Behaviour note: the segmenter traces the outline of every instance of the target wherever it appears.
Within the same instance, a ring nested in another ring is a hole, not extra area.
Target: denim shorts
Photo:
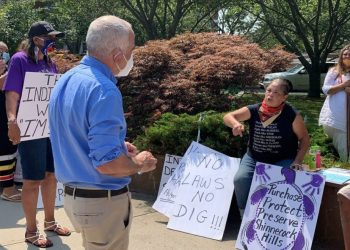
[[[46,172],[54,172],[54,165],[52,152],[51,145],[49,138],[43,138],[39,139],[26,141],[20,143],[18,149],[21,158],[22,172],[24,180],[42,180],[45,178]]]

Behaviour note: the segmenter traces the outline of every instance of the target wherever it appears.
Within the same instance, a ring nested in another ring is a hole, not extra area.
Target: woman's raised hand
[[[238,136],[242,137],[243,135],[243,133],[245,129],[243,124],[239,123],[238,123],[232,127],[232,132],[234,136]]]

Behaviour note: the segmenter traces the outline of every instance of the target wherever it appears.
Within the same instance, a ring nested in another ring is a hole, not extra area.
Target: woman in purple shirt
[[[8,120],[8,135],[10,140],[15,145],[19,144],[18,148],[21,158],[23,178],[22,199],[22,203],[27,225],[25,235],[25,241],[39,247],[49,247],[53,245],[50,240],[39,234],[36,223],[36,209],[39,191],[39,186],[41,190],[45,216],[44,227],[45,231],[52,231],[59,235],[66,236],[70,235],[70,230],[57,224],[54,217],[54,211],[56,191],[56,179],[54,173],[53,158],[49,138],[45,138],[26,141],[20,143],[21,133],[16,120],[18,108],[24,82],[26,72],[57,73],[56,65],[52,62],[48,54],[49,49],[53,47],[56,37],[63,37],[64,33],[54,30],[51,24],[41,21],[33,24],[29,30],[28,39],[24,45],[22,51],[18,52],[12,57],[4,89],[6,93],[6,109]]]

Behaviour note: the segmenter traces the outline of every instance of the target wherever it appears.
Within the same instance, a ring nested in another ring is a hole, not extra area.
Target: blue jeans
[[[234,178],[234,188],[236,195],[237,205],[240,210],[240,211],[244,210],[246,205],[250,189],[251,184],[255,169],[256,164],[256,160],[250,156],[246,153],[241,160],[239,168]],[[278,161],[270,164],[284,167],[289,167],[292,163],[294,159],[286,159],[284,160]]]

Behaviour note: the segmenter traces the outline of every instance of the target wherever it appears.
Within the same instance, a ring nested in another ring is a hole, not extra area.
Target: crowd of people
[[[49,111],[50,138],[21,141],[21,132],[17,122],[17,116],[26,72],[57,73],[57,68],[48,53],[54,46],[56,40],[64,36],[63,32],[57,31],[49,22],[39,21],[30,26],[26,40],[22,41],[19,50],[10,58],[6,44],[0,41],[0,86],[2,90],[0,94],[0,182],[2,189],[1,198],[8,201],[22,202],[26,222],[25,241],[38,247],[51,247],[53,242],[39,233],[35,212],[40,188],[44,207],[44,229],[62,236],[68,236],[72,233],[69,228],[60,225],[55,221],[54,208],[57,178],[64,186],[65,197],[64,208],[76,231],[82,234],[83,244],[86,249],[127,249],[132,212],[128,187],[131,175],[155,170],[157,159],[148,151],[139,152],[133,144],[125,141],[127,126],[125,121],[121,94],[118,88],[118,77],[127,76],[133,66],[133,50],[135,46],[135,36],[131,24],[115,16],[104,16],[92,21],[86,35],[87,53],[78,65],[63,75],[57,83],[50,98]],[[241,215],[243,214],[257,161],[300,170],[310,143],[309,136],[302,117],[296,109],[286,102],[291,86],[287,80],[276,79],[268,85],[262,102],[244,107],[224,115],[224,123],[231,128],[234,136],[242,136],[245,130],[244,121],[249,124],[249,144],[234,180],[237,202]],[[346,96],[350,91],[350,47],[346,46],[340,53],[339,64],[328,72],[323,88],[327,97],[320,115],[320,123],[324,128],[326,134],[332,138],[342,160],[348,161],[348,149],[346,145],[346,119],[345,110]],[[21,161],[23,180],[22,192],[18,190],[14,184],[14,176],[18,153]]]
[[[21,132],[17,122],[17,116],[26,72],[57,73],[57,68],[48,53],[54,46],[57,39],[64,36],[63,32],[55,30],[51,24],[45,21],[34,22],[29,29],[27,38],[21,44],[19,49],[8,62],[9,57],[7,45],[0,42],[1,58],[0,62],[1,84],[1,130],[0,181],[2,189],[2,199],[10,201],[21,201],[26,221],[25,242],[43,248],[51,247],[53,243],[39,232],[36,217],[39,188],[41,191],[44,210],[44,230],[53,232],[61,236],[69,236],[72,231],[56,222],[54,213],[57,179],[65,185],[65,209],[76,231],[82,233],[84,248],[90,249],[115,249],[127,249],[132,213],[129,190],[130,175],[155,170],[157,159],[148,151],[139,152],[133,144],[125,142],[126,128],[121,94],[117,86],[116,76],[127,76],[133,66],[134,33],[129,23],[114,16],[104,16],[91,23],[86,37],[88,53],[77,67],[67,72],[57,84],[49,105],[51,138],[21,141]],[[23,180],[22,191],[17,190],[14,184],[14,175],[18,153],[21,163]],[[87,201],[90,205],[86,206]]]

